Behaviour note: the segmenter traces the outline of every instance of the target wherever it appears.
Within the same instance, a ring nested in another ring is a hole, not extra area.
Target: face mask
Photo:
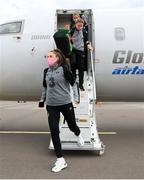
[[[48,58],[48,63],[49,67],[52,67],[56,65],[57,63],[55,62],[57,61],[52,58]]]

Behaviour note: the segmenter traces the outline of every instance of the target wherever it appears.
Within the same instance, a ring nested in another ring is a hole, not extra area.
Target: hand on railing
[[[90,41],[87,41],[87,44],[86,42],[88,50],[93,51],[93,48]]]

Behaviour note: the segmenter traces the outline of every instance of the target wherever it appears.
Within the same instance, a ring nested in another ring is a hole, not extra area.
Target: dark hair
[[[66,65],[69,69],[70,67],[70,66],[69,62],[66,58],[65,56],[60,49],[55,49],[49,52],[52,52],[59,58],[58,63],[60,65]]]

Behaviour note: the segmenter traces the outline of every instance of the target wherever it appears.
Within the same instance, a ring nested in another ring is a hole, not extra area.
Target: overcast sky
[[[94,7],[99,9],[103,9],[103,8],[107,9],[119,8],[144,8],[144,0],[0,0],[0,23],[8,20],[9,18],[16,17],[23,15],[30,11],[32,9],[42,9],[40,10],[52,8],[61,9],[67,9],[65,8],[72,9],[76,9],[74,8],[82,9],[80,8],[90,9]]]

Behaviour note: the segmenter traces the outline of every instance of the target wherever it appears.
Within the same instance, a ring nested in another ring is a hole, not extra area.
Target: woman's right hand
[[[45,107],[44,106],[44,101],[40,100],[42,101],[39,101],[38,107],[41,108]]]

